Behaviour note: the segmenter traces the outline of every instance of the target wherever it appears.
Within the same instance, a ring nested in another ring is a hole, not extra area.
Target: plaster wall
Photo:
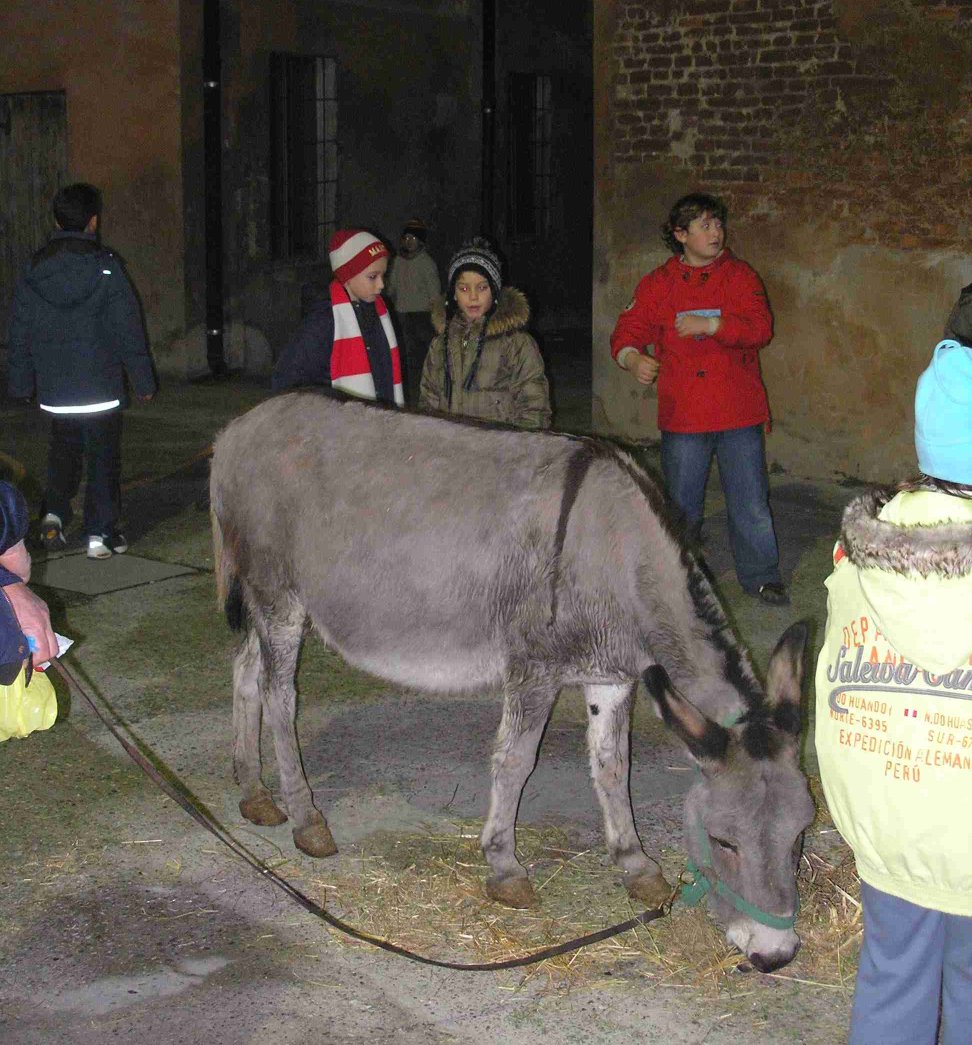
[[[968,192],[969,4],[868,0],[869,32],[881,42],[878,50],[863,41],[859,8],[843,3],[796,3],[785,7],[762,0],[656,2],[595,4],[595,87],[594,422],[599,429],[637,439],[657,439],[654,390],[637,385],[610,360],[608,341],[616,316],[629,302],[639,278],[668,256],[657,232],[675,198],[691,190],[714,191],[730,203],[730,243],[764,278],[775,319],[775,338],[761,356],[774,422],[766,444],[770,461],[802,475],[847,475],[869,480],[890,479],[914,470],[912,392],[960,288],[971,281]],[[914,78],[913,62],[926,64],[928,41],[950,59],[948,78]],[[826,62],[814,48],[827,47]]]
[[[179,0],[122,0],[106,5],[64,0],[57,4],[42,4],[25,0],[5,0],[0,17],[0,93],[61,90],[66,92],[69,178],[94,183],[104,191],[103,240],[123,257],[141,299],[152,345],[161,345],[182,329],[185,320],[183,286],[183,209],[181,168]]]

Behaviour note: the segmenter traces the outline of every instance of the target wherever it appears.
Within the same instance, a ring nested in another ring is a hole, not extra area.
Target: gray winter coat
[[[446,325],[444,302],[440,301],[432,313],[432,321],[437,333],[430,346],[425,362],[421,382],[419,408],[508,423],[525,428],[549,428],[551,420],[549,391],[542,358],[536,343],[526,329],[530,308],[522,292],[506,286],[500,292],[495,311],[485,319],[487,325],[482,354],[474,375],[470,377],[479,341],[482,319],[468,325],[459,313]],[[447,353],[451,380],[451,396],[446,376]]]

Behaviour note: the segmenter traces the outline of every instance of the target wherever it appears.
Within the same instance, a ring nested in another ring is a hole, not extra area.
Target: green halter
[[[775,915],[754,906],[720,880],[711,872],[704,871],[690,858],[687,863],[685,874],[691,879],[683,884],[678,897],[687,907],[697,906],[711,890],[726,900],[739,912],[768,927],[781,930],[792,929],[795,925],[797,914],[799,910],[799,897],[793,914],[788,916]],[[710,866],[712,855],[708,837],[700,821],[697,825],[702,863]]]
[[[685,875],[689,876],[689,880],[683,883],[678,897],[687,907],[697,906],[711,890],[726,900],[739,912],[768,927],[783,930],[794,928],[799,908],[799,896],[793,914],[789,916],[774,915],[751,904],[715,876],[713,871],[705,872],[690,857],[686,866]],[[703,866],[712,867],[712,852],[707,833],[700,820],[697,824],[697,834]],[[741,716],[741,712],[726,717],[721,724],[727,728],[737,724]]]

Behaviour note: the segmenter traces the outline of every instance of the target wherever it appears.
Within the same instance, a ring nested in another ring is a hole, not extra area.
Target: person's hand
[[[34,648],[32,652],[33,664],[37,667],[55,658],[58,654],[58,643],[50,622],[50,615],[47,605],[24,584],[6,585],[3,590],[13,609],[23,634],[34,641]]]
[[[660,365],[658,360],[652,356],[643,354],[639,352],[629,352],[624,362],[626,367],[640,383],[648,385],[653,383],[657,376]]]
[[[709,317],[687,314],[676,316],[674,324],[679,335],[683,337],[706,336],[713,336],[718,330],[720,323],[720,318],[715,316]]]
[[[144,403],[148,403],[152,401],[155,397],[155,393],[141,394],[137,394],[137,398],[139,402]]]
[[[29,582],[31,573],[31,556],[27,550],[25,542],[21,540],[10,548],[0,556],[0,566],[14,574],[24,582]]]

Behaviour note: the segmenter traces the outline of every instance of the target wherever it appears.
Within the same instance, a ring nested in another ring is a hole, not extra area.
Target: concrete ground
[[[9,1045],[152,1040],[152,1045],[274,1043],[619,1042],[635,1039],[662,1043],[809,1042],[821,1045],[843,1041],[849,1002],[847,990],[753,975],[715,997],[657,986],[638,966],[619,968],[612,979],[555,991],[520,973],[468,974],[426,968],[340,939],[208,836],[140,772],[88,708],[61,695],[59,719],[51,730],[0,745],[0,1040]],[[298,873],[311,862],[293,853],[288,827],[256,829],[240,819],[231,771],[230,637],[214,605],[206,503],[206,449],[218,427],[268,394],[263,383],[235,379],[226,383],[166,384],[155,402],[126,415],[124,465],[126,530],[132,545],[129,557],[102,564],[74,556],[36,564],[38,588],[52,607],[57,629],[77,640],[68,662],[232,833],[265,860],[286,856]],[[485,814],[490,739],[499,719],[499,703],[490,695],[457,701],[402,692],[348,670],[312,641],[302,660],[300,730],[308,774],[343,851],[331,865],[339,871],[353,846],[380,831],[402,834],[443,828]],[[722,499],[714,480],[707,505],[706,555],[731,615],[760,666],[789,622],[804,617],[818,633],[825,616],[824,580],[848,488],[780,474],[772,476],[772,500],[793,607],[775,610],[741,594],[732,576]],[[596,847],[601,831],[583,752],[583,713],[568,693],[559,705],[521,808],[521,824],[562,823]],[[679,805],[686,783],[684,758],[641,717],[633,738],[632,792],[639,828],[649,851],[679,850]],[[14,473],[35,505],[39,499],[46,450],[43,423],[36,412],[0,401],[0,470]],[[559,428],[580,432],[589,425],[589,361],[548,344]],[[655,452],[648,444],[638,452],[651,467]]]

